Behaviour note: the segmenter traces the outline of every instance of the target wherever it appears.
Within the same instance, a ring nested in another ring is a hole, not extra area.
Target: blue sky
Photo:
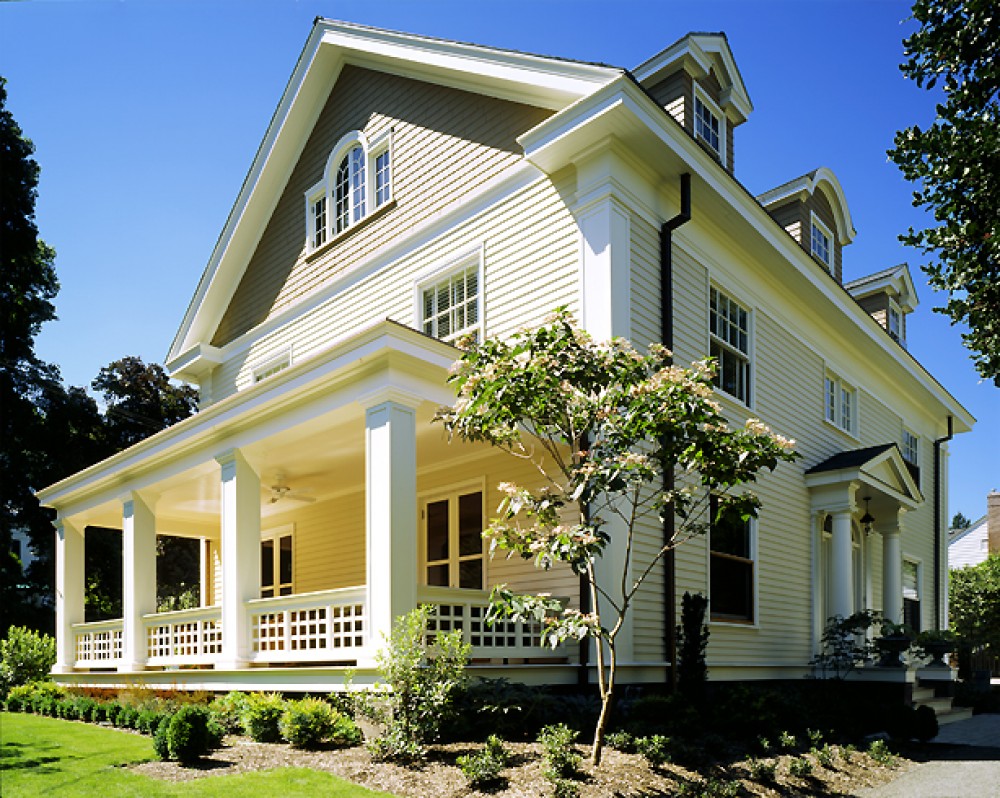
[[[930,309],[942,301],[924,284],[920,254],[900,246],[896,235],[924,219],[910,204],[911,188],[884,156],[896,128],[933,120],[934,98],[901,77],[902,39],[912,28],[906,3],[884,0],[741,0],[732,2],[513,0],[315,2],[311,0],[37,0],[0,3],[0,74],[8,79],[8,107],[34,145],[42,170],[36,219],[44,239],[56,248],[61,290],[56,302],[59,320],[45,326],[35,348],[43,359],[58,364],[67,383],[86,386],[106,363],[132,353],[161,363],[316,16],[321,16],[482,44],[633,67],[691,30],[726,32],[756,110],[737,133],[736,176],[756,194],[819,166],[831,167],[843,185],[859,236],[843,255],[846,280],[904,261],[910,262],[922,303],[908,323],[909,349],[980,420],[976,430],[951,444],[950,510],[975,518],[985,512],[985,493],[1000,486],[995,450],[1000,444],[1000,390],[979,380],[960,341],[960,330]]]

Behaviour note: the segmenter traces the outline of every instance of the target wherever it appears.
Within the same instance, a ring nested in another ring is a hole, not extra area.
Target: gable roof
[[[869,486],[905,506],[913,509],[925,500],[909,471],[896,442],[842,451],[807,469],[805,473],[806,485],[811,488],[854,482]]]
[[[182,363],[190,374],[211,366],[218,353],[207,346],[238,284],[316,120],[342,69],[349,64],[408,77],[558,111],[623,74],[624,70],[608,66],[523,53],[426,37],[317,18],[183,319],[166,357],[168,370],[175,372]]]
[[[764,207],[771,207],[783,201],[797,196],[803,198],[807,195],[813,195],[818,189],[825,195],[833,211],[836,223],[838,241],[842,246],[851,243],[857,234],[852,221],[848,205],[841,184],[832,171],[826,167],[822,167],[793,179],[758,196],[758,200]]]
[[[898,302],[905,312],[912,312],[919,303],[908,265],[905,262],[843,284],[845,288],[857,299],[877,293],[884,292],[893,296]]]

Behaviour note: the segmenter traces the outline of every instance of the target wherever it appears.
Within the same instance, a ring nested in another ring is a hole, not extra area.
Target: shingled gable
[[[377,29],[319,18],[315,23],[192,300],[166,357],[168,369],[177,377],[196,378],[222,361],[222,351],[210,344],[310,133],[344,67],[349,65],[417,79],[444,86],[558,111],[623,74],[623,70],[607,66],[533,55]]]

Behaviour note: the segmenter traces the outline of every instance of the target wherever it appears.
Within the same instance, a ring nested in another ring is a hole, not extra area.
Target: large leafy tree
[[[625,341],[598,342],[575,326],[568,313],[559,310],[546,327],[517,333],[509,340],[489,339],[478,345],[471,341],[450,378],[458,393],[456,404],[437,414],[450,434],[472,441],[484,441],[533,464],[540,475],[540,487],[501,483],[502,503],[486,534],[493,546],[546,568],[565,563],[587,583],[588,611],[564,607],[550,596],[518,595],[502,587],[493,591],[490,616],[542,623],[544,641],[553,645],[569,640],[594,639],[602,708],[594,735],[592,760],[600,763],[604,732],[615,695],[618,639],[640,589],[670,550],[709,528],[710,497],[716,497],[716,520],[748,519],[757,513],[758,499],[743,486],[754,481],[759,471],[793,459],[792,442],[775,435],[754,418],[739,428],[731,428],[713,397],[714,363],[702,360],[689,369],[673,366],[671,352],[657,344],[641,355]],[[673,537],[640,561],[635,560],[639,530],[672,514],[675,520]],[[609,545],[623,553],[612,569],[597,566]],[[665,476],[672,475],[680,487],[665,489]]]
[[[59,289],[54,267],[54,251],[40,239],[35,219],[39,166],[32,156],[34,149],[6,107],[6,81],[0,77],[0,437],[0,594],[1,630],[11,623],[37,622],[24,616],[33,607],[21,586],[20,564],[10,553],[12,532],[37,524],[37,505],[30,491],[41,460],[35,443],[42,421],[34,403],[46,390],[58,384],[58,371],[39,360],[34,351],[34,340],[43,323],[56,316],[52,300]]]
[[[992,554],[983,563],[951,571],[949,575],[949,614],[951,627],[964,642],[971,646],[988,646],[992,654],[1000,654],[1000,554]]]
[[[912,228],[900,239],[934,258],[924,268],[933,287],[948,293],[948,303],[939,309],[954,321],[967,323],[970,331],[962,335],[980,374],[1000,384],[1000,167],[1000,17],[995,0],[916,0],[911,13],[921,27],[904,41],[906,60],[900,69],[922,88],[940,87],[944,95],[933,124],[924,130],[915,125],[897,133],[890,156],[908,180],[918,182],[913,204],[932,210],[935,224],[918,232]]]

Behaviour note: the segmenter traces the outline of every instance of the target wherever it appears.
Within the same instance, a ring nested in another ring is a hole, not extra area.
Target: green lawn
[[[224,795],[228,798],[256,798],[269,794],[289,798],[323,796],[331,798],[391,798],[390,794],[368,790],[325,773],[299,768],[287,768],[250,774],[209,777],[181,783],[164,782],[123,770],[122,765],[151,760],[154,756],[150,738],[92,725],[24,714],[2,712],[0,716],[0,794],[5,798],[36,798],[40,796],[99,796],[103,798],[170,798]]]

